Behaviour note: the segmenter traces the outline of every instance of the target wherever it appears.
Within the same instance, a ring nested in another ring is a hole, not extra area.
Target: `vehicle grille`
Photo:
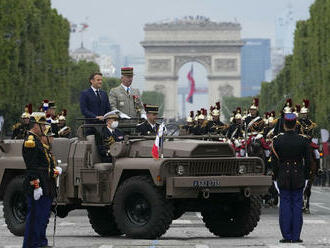
[[[185,170],[185,176],[207,176],[230,175],[238,175],[240,166],[243,165],[246,167],[245,175],[248,174],[254,174],[263,172],[263,166],[261,160],[252,158],[244,159],[208,159],[194,160],[186,161],[188,160],[178,161],[180,160],[172,161],[166,161],[164,166],[168,167],[171,174],[174,173],[175,175],[175,170],[178,165],[184,166]]]

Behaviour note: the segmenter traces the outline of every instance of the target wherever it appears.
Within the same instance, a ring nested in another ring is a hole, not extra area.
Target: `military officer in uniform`
[[[155,105],[153,105],[145,104],[144,107],[147,116],[147,120],[142,123],[143,124],[138,124],[136,128],[136,132],[143,136],[146,135],[156,135],[158,130],[159,125],[156,121],[158,117],[158,113],[159,107]]]
[[[23,114],[21,116],[21,121],[15,124],[12,129],[13,129],[12,137],[10,138],[15,139],[24,139],[26,135],[29,128],[29,121],[30,115],[32,112],[32,105],[30,104],[25,106],[25,110]]]
[[[192,134],[192,129],[194,126],[194,111],[190,111],[189,115],[186,120],[186,125],[183,126],[183,130],[185,130],[184,134],[182,135],[188,134],[186,135]]]
[[[284,133],[284,115],[288,113],[293,113],[293,106],[292,99],[288,98],[290,99],[287,99],[285,105],[282,110],[281,115],[281,117],[275,120],[275,125],[273,134],[276,135],[281,134],[279,133]]]
[[[280,242],[283,243],[299,243],[303,241],[300,238],[303,221],[302,215],[303,197],[303,191],[306,186],[310,176],[310,156],[308,140],[304,137],[296,133],[296,115],[293,113],[288,113],[284,115],[284,125],[285,133],[274,137],[272,151],[272,161],[274,176],[274,184],[280,195],[280,218],[279,216],[280,227],[283,238]]]
[[[65,109],[63,109],[59,117],[58,118],[58,137],[61,137],[70,138],[71,134],[71,128],[66,125],[66,120],[67,110]]]
[[[237,107],[237,108],[235,112],[234,117],[232,121],[232,123],[228,129],[227,134],[227,138],[231,139],[235,139],[242,138],[244,137],[243,132],[242,117],[241,112],[241,108]]]
[[[259,100],[258,98],[254,98],[253,103],[250,107],[249,111],[250,113],[250,115],[249,115],[245,118],[244,123],[246,125],[246,129],[249,134],[256,134],[262,132],[264,127],[264,122],[262,118],[260,117],[258,112]]]
[[[119,124],[119,118],[117,114],[113,114],[112,112],[109,112],[104,115],[104,119],[106,123],[106,126],[102,128],[101,137],[97,138],[98,146],[98,150],[101,157],[103,163],[112,163],[112,158],[110,154],[110,147],[113,143],[123,141],[124,139],[124,134],[117,128]]]
[[[56,167],[55,160],[50,154],[50,143],[45,144],[45,139],[43,137],[47,131],[46,127],[49,125],[46,120],[46,115],[42,112],[33,112],[30,117],[30,129],[24,141],[22,152],[26,168],[24,187],[27,197],[27,211],[25,232],[24,236],[23,247],[43,247],[49,245],[46,236],[46,230],[50,214],[51,206],[54,197],[56,197],[56,188],[55,177],[60,173],[60,169]]]
[[[216,107],[214,108],[213,109],[211,113],[213,119],[209,122],[208,127],[208,129],[210,133],[221,134],[225,134],[225,133],[227,130],[228,126],[221,122],[220,117],[220,113],[221,109],[220,102],[216,102]]]
[[[145,113],[139,90],[131,87],[133,80],[134,73],[132,67],[122,67],[121,70],[121,84],[117,87],[110,90],[109,97],[109,101],[111,106],[111,110],[119,110],[127,115],[132,118],[142,118],[146,119]]]

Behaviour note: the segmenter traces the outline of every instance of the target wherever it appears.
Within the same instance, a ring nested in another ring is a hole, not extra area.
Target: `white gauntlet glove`
[[[41,187],[34,189],[34,200],[39,200],[42,195],[43,195],[43,191]]]
[[[274,185],[278,193],[279,195],[280,193],[280,191],[278,186],[277,181],[274,181]]]

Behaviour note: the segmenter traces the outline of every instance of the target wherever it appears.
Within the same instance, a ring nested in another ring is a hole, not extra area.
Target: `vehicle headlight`
[[[246,173],[246,166],[244,165],[240,165],[239,168],[238,174],[239,172],[239,174],[243,174]]]
[[[180,165],[179,164],[176,168],[176,174],[180,176],[182,176],[184,173],[184,166]]]

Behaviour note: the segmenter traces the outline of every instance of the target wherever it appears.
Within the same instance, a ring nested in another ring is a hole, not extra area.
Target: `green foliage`
[[[159,117],[161,117],[163,116],[164,108],[164,95],[161,93],[154,91],[144,91],[142,95],[142,101],[144,104],[148,104],[157,105],[159,106]]]
[[[58,112],[64,108],[68,110],[68,124],[74,127],[77,125],[74,119],[80,117],[79,99],[80,91],[89,87],[88,78],[92,72],[99,71],[99,67],[95,63],[85,62],[76,62],[72,61],[69,55],[69,48],[70,26],[68,21],[51,8],[50,0],[0,0],[0,7],[0,115],[4,116],[5,122],[4,128],[6,132],[10,131],[13,124],[17,121],[24,110],[24,106],[29,103],[33,103],[33,110],[37,111],[43,99],[50,99],[56,101]]]
[[[253,99],[253,97],[241,97],[241,98],[229,96],[223,98],[223,106],[221,107],[224,114],[225,119],[228,120],[229,120],[232,115],[232,111],[236,110],[237,107],[240,107],[243,113],[244,110],[248,110],[252,103]]]
[[[327,100],[330,93],[330,6],[330,1],[321,0],[317,0],[310,6],[310,19],[303,21],[298,21],[296,26],[293,55],[287,56],[285,66],[283,69],[271,83],[263,82],[260,94],[261,111],[269,111],[273,109],[279,111],[283,108],[286,98],[292,98],[294,104],[302,104],[302,99],[309,99],[311,104],[310,109],[310,115],[313,120],[317,122],[320,127],[330,129],[330,101]]]
[[[102,89],[108,93],[106,94],[109,94],[110,90],[111,89],[116,87],[120,85],[121,83],[121,82],[120,78],[116,78],[110,77],[112,78],[105,77],[104,76],[103,81]]]

